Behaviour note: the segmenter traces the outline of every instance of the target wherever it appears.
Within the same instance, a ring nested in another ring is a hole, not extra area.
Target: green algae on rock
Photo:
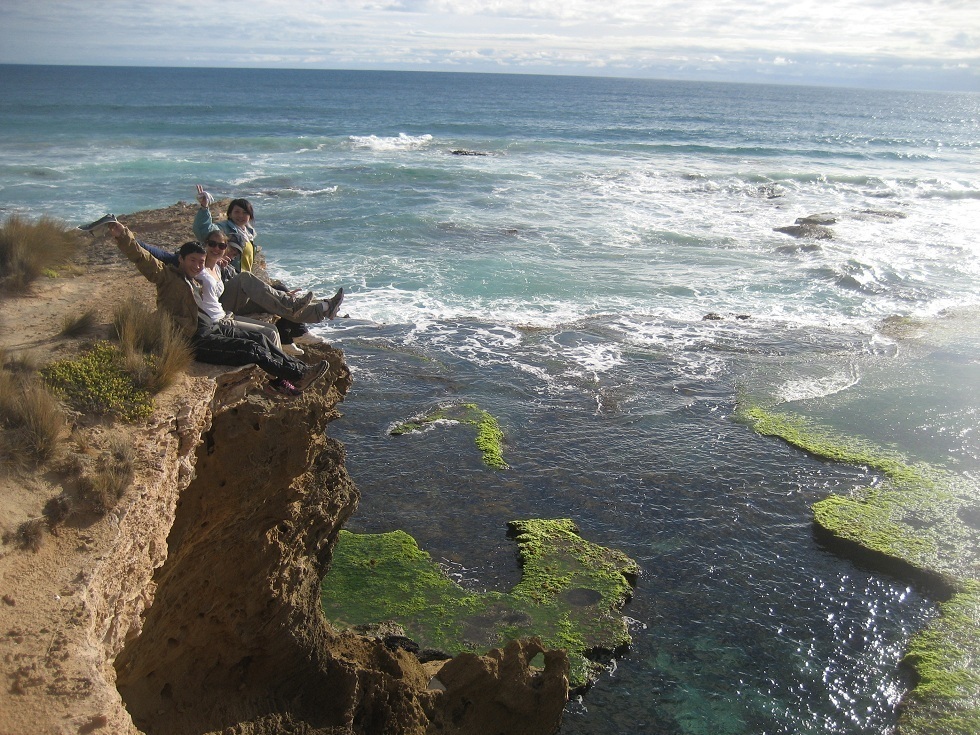
[[[358,534],[342,531],[335,549],[333,563],[321,586],[322,604],[327,618],[338,628],[391,621],[398,623],[424,649],[434,649],[449,655],[465,652],[481,653],[517,638],[539,637],[545,647],[567,650],[571,662],[570,685],[574,688],[587,685],[602,669],[587,657],[627,648],[632,640],[619,610],[630,598],[639,566],[623,553],[582,540],[573,522],[566,520],[517,521],[509,523],[523,566],[522,581],[509,593],[467,591],[448,578],[441,568],[403,531],[375,534]]]
[[[957,734],[964,735],[980,733],[980,671],[977,664],[980,653],[978,630],[980,626],[980,583],[973,581],[964,584],[964,590],[940,605],[941,614],[934,624],[914,636],[903,663],[914,670],[918,678],[913,697],[904,703],[902,732],[923,735]]]
[[[389,435],[396,436],[417,432],[440,421],[472,425],[477,427],[476,446],[481,450],[484,464],[496,469],[506,469],[510,468],[503,458],[503,445],[504,435],[496,419],[489,413],[479,408],[476,404],[467,403],[440,407],[431,412],[398,424],[389,431]]]
[[[815,527],[828,543],[852,555],[862,556],[894,572],[924,579],[950,598],[940,605],[940,617],[913,638],[904,663],[914,671],[918,682],[904,700],[897,731],[904,735],[974,735],[980,731],[980,508],[980,489],[974,481],[921,463],[913,464],[899,454],[881,449],[864,440],[841,435],[800,417],[756,408],[740,408],[736,416],[763,435],[776,437],[819,458],[869,467],[884,476],[880,484],[855,491],[851,497],[833,495],[813,505]]]
[[[759,407],[740,408],[735,416],[762,435],[777,437],[791,445],[819,458],[849,464],[866,466],[883,474],[896,482],[915,482],[925,485],[931,485],[930,470],[923,465],[911,465],[906,458],[896,452],[887,452],[869,442],[853,437],[845,437],[813,424],[801,416],[772,412]]]

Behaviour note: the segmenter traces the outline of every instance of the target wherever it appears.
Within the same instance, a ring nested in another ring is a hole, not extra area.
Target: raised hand
[[[215,201],[214,200],[213,196],[204,189],[202,185],[199,184],[196,186],[197,192],[196,198],[202,208],[206,208]]]

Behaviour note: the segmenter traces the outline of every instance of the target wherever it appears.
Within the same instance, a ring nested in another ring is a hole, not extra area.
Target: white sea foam
[[[856,366],[852,364],[846,369],[829,373],[824,375],[810,376],[791,379],[784,382],[776,389],[776,398],[782,402],[789,402],[800,401],[829,396],[846,390],[857,384],[860,380],[860,373]]]
[[[418,136],[412,136],[399,132],[399,136],[385,137],[374,135],[362,136],[350,135],[349,140],[352,147],[380,152],[421,150],[427,147],[433,141],[433,135],[425,134]]]
[[[607,372],[625,363],[621,347],[617,344],[606,343],[602,344],[585,344],[564,351],[564,356],[588,372],[595,375]]]

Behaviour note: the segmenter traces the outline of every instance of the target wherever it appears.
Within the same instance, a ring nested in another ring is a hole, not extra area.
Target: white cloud
[[[839,68],[837,83],[861,83],[870,73],[887,79],[886,84],[902,87],[910,68],[917,70],[908,82],[932,87],[954,78],[961,88],[980,89],[980,10],[974,0],[806,0],[792,4],[779,0],[724,2],[680,0],[562,0],[493,0],[485,3],[474,0],[270,0],[199,2],[186,1],[104,0],[96,13],[89,6],[68,0],[6,0],[0,8],[0,63],[45,63],[254,65],[380,68],[450,68],[458,70],[544,71],[680,77],[697,68],[717,78],[751,78],[755,75],[787,74],[786,81],[827,82],[828,69]]]

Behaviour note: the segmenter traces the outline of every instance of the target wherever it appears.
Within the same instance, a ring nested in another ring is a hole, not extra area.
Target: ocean
[[[643,568],[633,599],[624,609],[635,641],[585,696],[568,704],[562,734],[773,735],[888,733],[908,682],[897,666],[911,636],[937,615],[928,591],[832,554],[813,537],[811,503],[877,481],[867,469],[824,462],[754,433],[732,418],[741,400],[807,416],[819,424],[980,482],[980,292],[980,246],[971,226],[980,220],[980,95],[564,77],[383,72],[0,66],[0,214],[52,215],[72,223],[192,200],[198,182],[218,197],[247,196],[255,206],[259,241],[274,276],[325,295],[345,287],[344,317],[313,331],[344,350],[356,382],[330,432],[347,446],[347,466],[363,497],[348,529],[359,532],[407,531],[465,587],[507,591],[520,577],[506,522],[524,518],[572,518],[589,541],[626,552]],[[396,423],[456,403],[475,403],[496,417],[505,435],[506,470],[487,469],[464,426],[392,437]],[[774,230],[813,215],[826,224],[828,239],[798,238]]]

